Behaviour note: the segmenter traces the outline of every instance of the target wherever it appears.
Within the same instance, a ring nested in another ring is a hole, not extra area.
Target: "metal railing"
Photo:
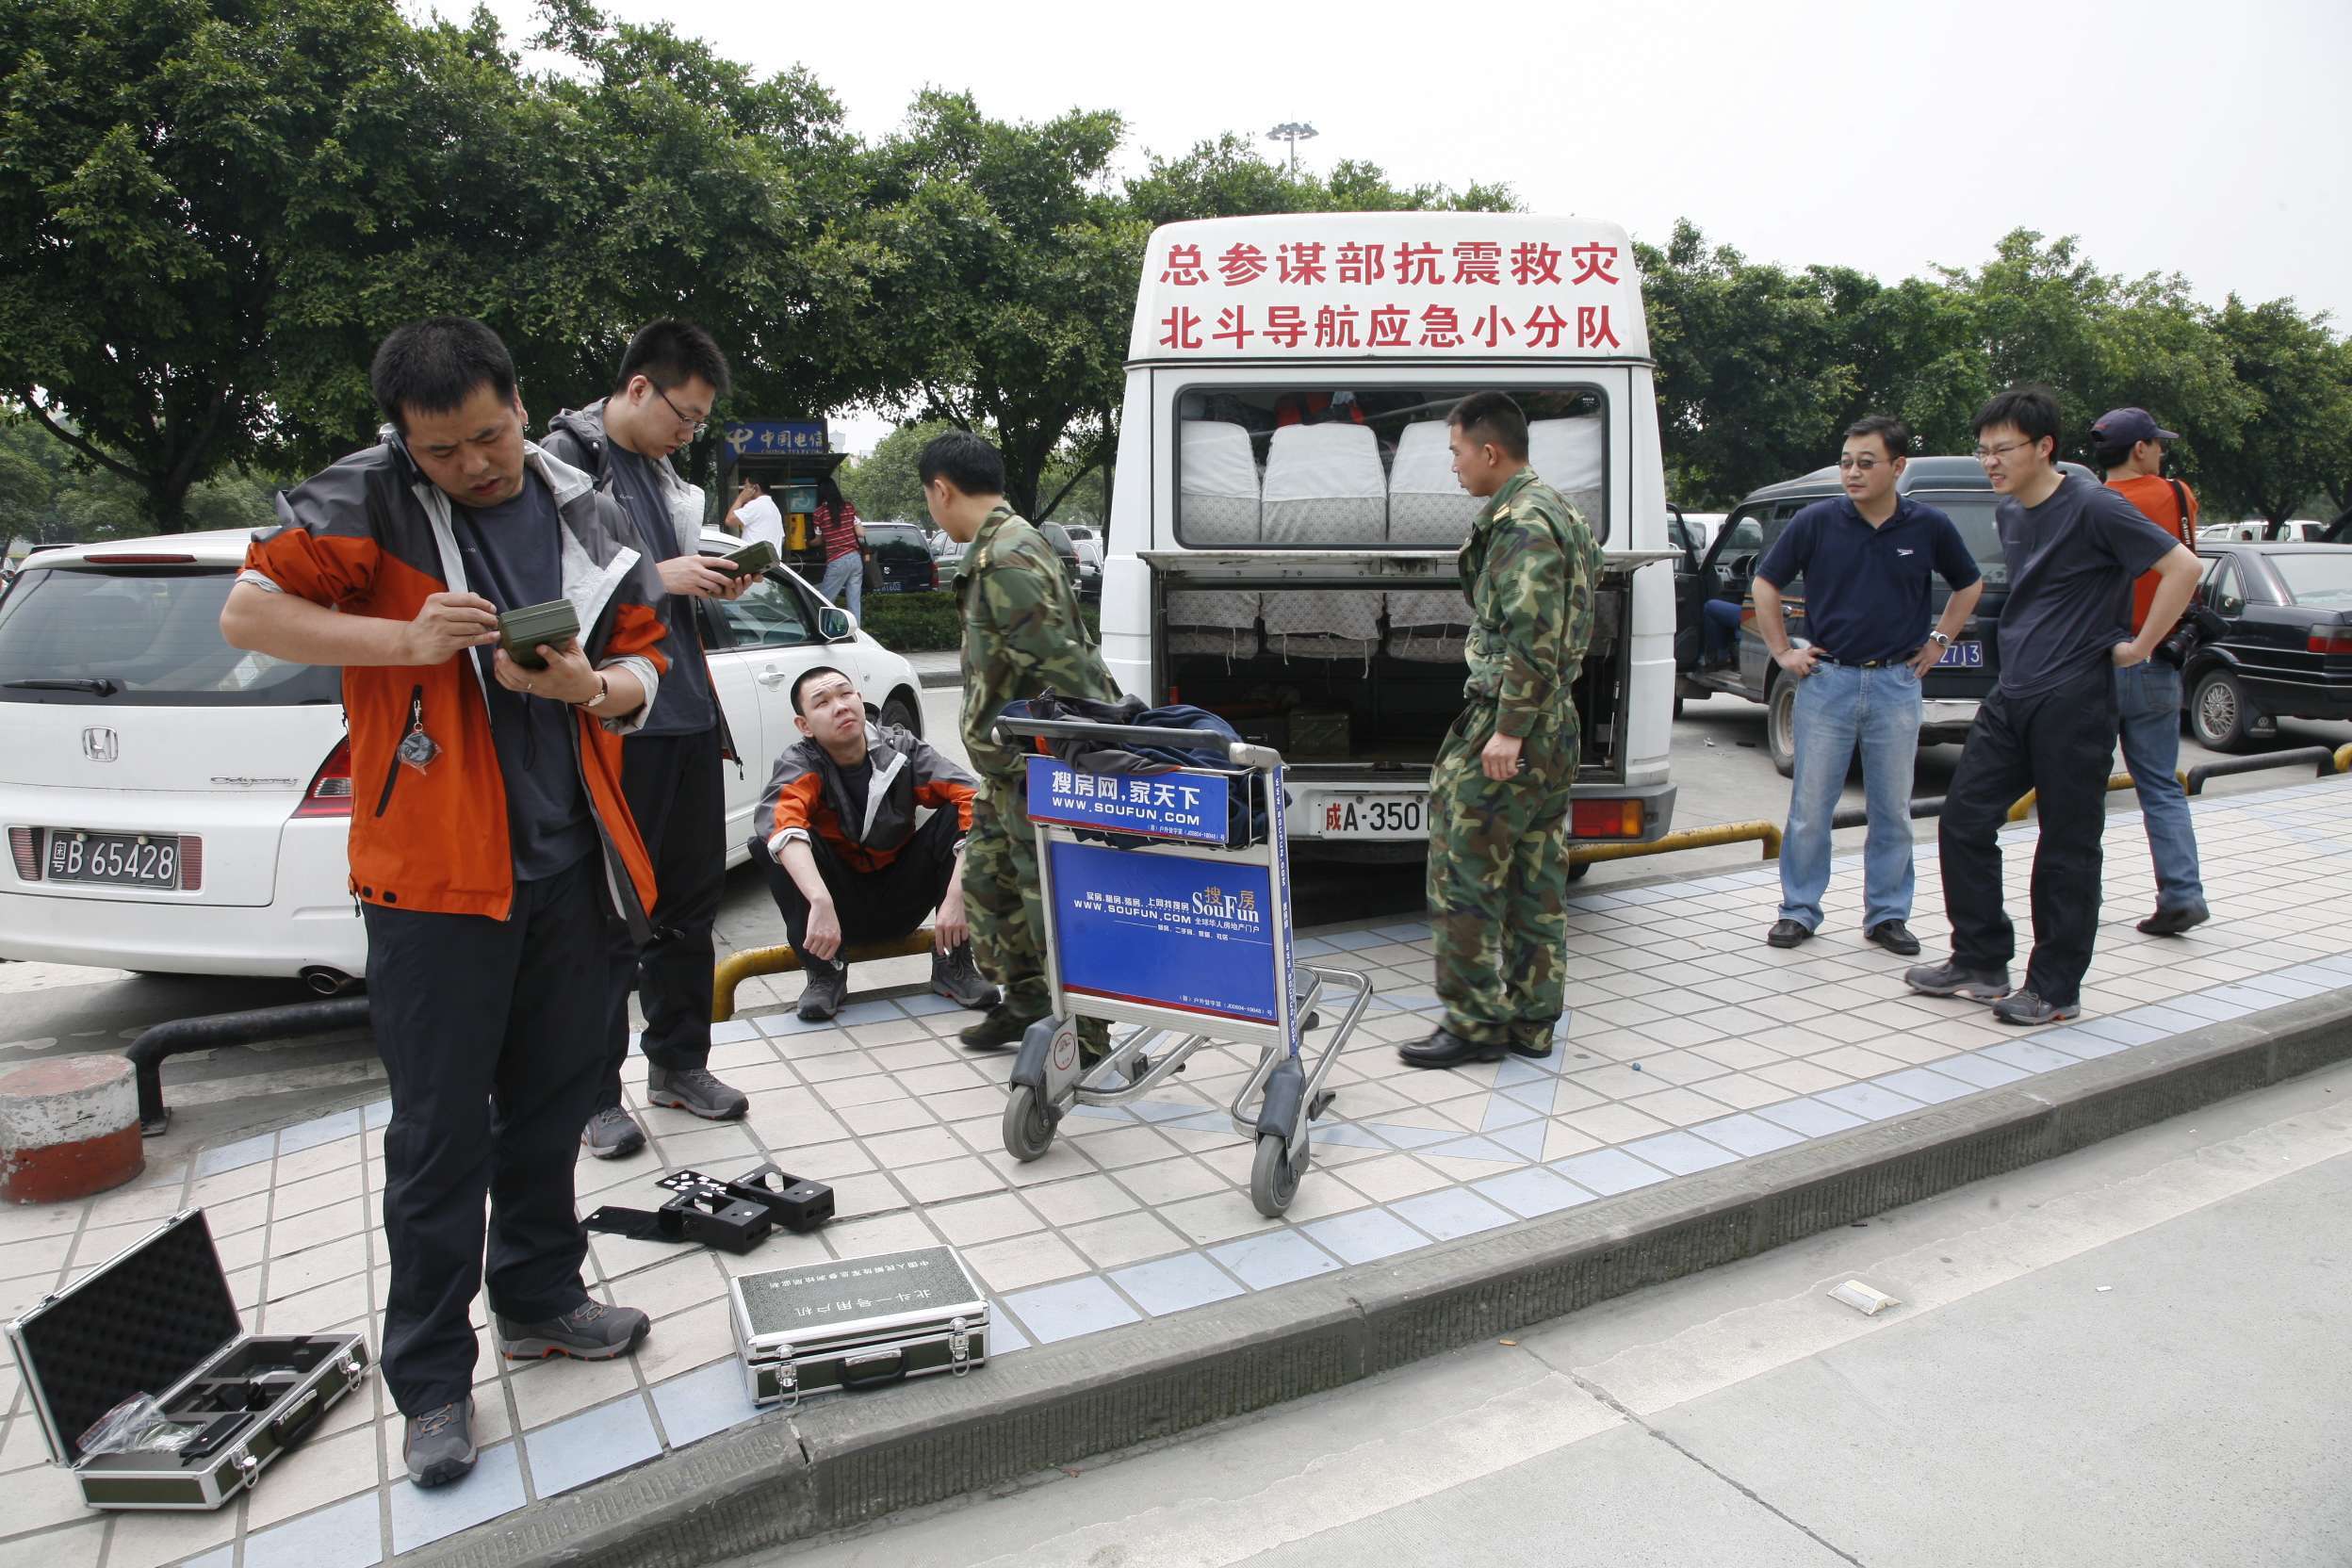
[[[739,951],[719,961],[714,970],[711,1021],[724,1022],[733,1018],[737,989],[745,979],[798,971],[803,967],[799,954],[789,943]],[[934,940],[931,928],[924,927],[893,941],[860,944],[849,948],[843,956],[850,963],[886,958],[917,956],[930,951]]]

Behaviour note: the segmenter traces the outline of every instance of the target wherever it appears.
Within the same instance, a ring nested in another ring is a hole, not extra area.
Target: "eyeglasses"
[[[666,393],[658,386],[653,389],[677,418],[681,426],[687,429],[693,436],[699,437],[707,428],[708,416],[691,417],[667,397]]]
[[[1842,455],[1836,460],[1836,466],[1841,470],[1853,469],[1867,473],[1878,467],[1888,466],[1879,459],[1869,457],[1854,458]]]
[[[2034,441],[2008,443],[1999,447],[1977,447],[1973,454],[1980,463],[1987,463],[1999,458],[2005,458],[2008,454],[2034,447],[2037,443]]]

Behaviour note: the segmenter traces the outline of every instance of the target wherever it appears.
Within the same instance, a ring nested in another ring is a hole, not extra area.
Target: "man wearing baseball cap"
[[[2157,887],[2156,910],[2136,927],[2145,935],[2178,936],[2209,919],[2192,819],[2177,774],[2183,671],[2160,656],[2114,671],[2123,756],[2143,809]],[[2193,550],[2198,505],[2186,485],[2163,474],[2166,443],[2180,439],[2140,407],[2123,407],[2103,415],[2092,427],[2092,445],[2109,487],[2123,496],[2159,528]],[[2137,638],[2147,622],[2159,574],[2151,570],[2134,580],[2131,629]]]

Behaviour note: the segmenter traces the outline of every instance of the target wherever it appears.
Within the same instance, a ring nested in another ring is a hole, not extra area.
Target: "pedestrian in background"
[[[2159,656],[2115,671],[2122,753],[2143,811],[2157,890],[2156,910],[2136,926],[2145,935],[2178,936],[2209,919],[2193,822],[2178,774],[2183,675],[2180,665]],[[2109,486],[2180,544],[2193,551],[2199,503],[2185,484],[2163,474],[2166,443],[2180,439],[2139,407],[2111,410],[2093,425],[2094,452]],[[2131,628],[2135,638],[2145,629],[2161,578],[2151,570],[2133,583]]]
[[[992,727],[1006,704],[1052,691],[1058,696],[1115,700],[1119,697],[1058,559],[1036,527],[1018,515],[1004,496],[1004,469],[998,450],[969,432],[950,431],[928,442],[919,458],[919,476],[933,522],[966,547],[956,586],[962,618],[963,733],[968,757],[980,778],[965,856],[964,896],[980,971],[1003,988],[1003,999],[984,1019],[960,1030],[962,1043],[977,1051],[1016,1047],[1030,1024],[1047,1016],[1051,1001],[1042,948],[1045,919],[1034,833],[1025,806],[1024,746],[995,741]],[[1090,1057],[1103,1051],[1108,1032],[1101,1020],[1079,1024],[1082,1051]]]
[[[763,484],[756,480],[747,479],[741,484],[725,521],[747,545],[763,542],[769,544],[780,560],[785,553],[784,528],[781,511]]]
[[[819,502],[814,518],[825,562],[819,590],[829,602],[847,610],[853,617],[860,616],[863,586],[865,531],[855,507],[844,496],[830,477],[820,482]]]
[[[1432,924],[1436,989],[1445,1005],[1444,1021],[1426,1039],[1399,1046],[1402,1060],[1425,1069],[1549,1054],[1562,1011],[1570,793],[1579,760],[1579,724],[1571,693],[1592,632],[1601,553],[1580,514],[1527,466],[1527,421],[1511,397],[1492,391],[1471,394],[1450,411],[1448,435],[1455,475],[1466,491],[1486,500],[1458,558],[1458,573],[1471,605],[1464,708],[1446,734],[1431,774],[1428,901]]]
[[[1910,803],[1922,709],[1921,682],[1971,614],[1983,592],[1982,575],[1950,516],[1899,492],[1910,445],[1909,429],[1898,419],[1873,415],[1850,426],[1838,463],[1846,497],[1807,505],[1790,520],[1756,566],[1753,589],[1758,632],[1780,668],[1794,679],[1794,772],[1780,863],[1782,904],[1766,940],[1775,948],[1793,948],[1816,934],[1830,874],[1832,822],[1854,752],[1860,750],[1867,803],[1864,928],[1867,939],[1899,956],[1917,956],[1921,947],[1907,926],[1915,890]],[[1801,577],[1809,645],[1792,646],[1786,629],[1781,594]],[[1932,582],[1937,574],[1952,590],[1944,610],[1931,627]]]
[[[1997,1020],[2030,1026],[2079,1017],[2081,982],[2093,956],[2100,898],[2106,782],[2117,730],[2115,669],[2143,663],[2185,607],[2199,574],[2197,556],[2113,490],[2056,466],[2059,406],[2048,388],[2025,385],[1996,395],[1976,416],[1977,454],[2001,499],[1996,514],[2007,569],[2008,594],[1998,624],[1999,678],[1973,723],[1940,820],[1938,848],[1954,955],[1943,964],[1913,966],[1904,977],[1914,992],[1992,1001]],[[2012,805],[2030,789],[2035,793],[2039,825],[2031,892],[2035,939],[2023,988],[2012,994],[2008,967],[2016,939],[2003,905],[1999,832]],[[2161,578],[2141,632],[2131,635],[2132,583],[2153,567]]]

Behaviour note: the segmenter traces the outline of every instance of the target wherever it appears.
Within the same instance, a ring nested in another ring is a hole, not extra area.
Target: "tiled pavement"
[[[1250,1155],[1222,1114],[1248,1064],[1213,1049],[1147,1104],[1071,1116],[1046,1158],[1019,1166],[998,1141],[1006,1058],[968,1056],[951,1039],[963,1016],[928,995],[857,1004],[835,1026],[805,1027],[785,1012],[721,1027],[713,1065],[754,1101],[746,1123],[715,1126],[666,1110],[645,1113],[656,1152],[619,1165],[580,1164],[581,1200],[652,1205],[665,1167],[730,1173],[764,1156],[835,1184],[841,1218],[815,1237],[777,1235],[747,1259],[599,1235],[591,1256],[598,1293],[655,1315],[655,1332],[633,1362],[508,1366],[486,1352],[479,1364],[481,1468],[465,1485],[427,1494],[400,1479],[398,1418],[373,1378],[249,1496],[215,1514],[89,1515],[45,1453],[17,1371],[0,1365],[0,1568],[151,1568],[186,1558],[210,1568],[361,1568],[750,1419],[723,1315],[726,1273],[945,1241],[959,1248],[997,1300],[999,1346],[1011,1350],[1135,1322],[1550,1214],[2352,983],[2352,784],[2326,781],[2196,806],[2215,921],[2184,939],[2142,939],[2130,924],[2152,906],[2139,819],[2110,819],[2102,938],[2080,1024],[2026,1034],[2002,1029],[1978,1005],[1907,997],[1897,959],[1859,941],[1858,859],[1840,860],[1822,936],[1789,953],[1761,943],[1777,898],[1772,867],[1582,897],[1571,920],[1571,1027],[1554,1057],[1431,1074],[1401,1069],[1389,1044],[1428,1031],[1433,1003],[1426,927],[1408,923],[1302,939],[1302,957],[1371,972],[1378,999],[1332,1079],[1339,1101],[1315,1133],[1315,1161],[1285,1222],[1263,1221],[1246,1198]],[[385,1104],[380,1102],[225,1146],[85,1203],[0,1213],[0,1307],[14,1308],[111,1254],[185,1202],[205,1206],[250,1328],[286,1331],[373,1328],[386,1268],[376,1216]],[[1919,927],[1942,932],[1932,833],[1920,844]],[[2022,918],[2032,826],[2005,835],[2012,910]]]

